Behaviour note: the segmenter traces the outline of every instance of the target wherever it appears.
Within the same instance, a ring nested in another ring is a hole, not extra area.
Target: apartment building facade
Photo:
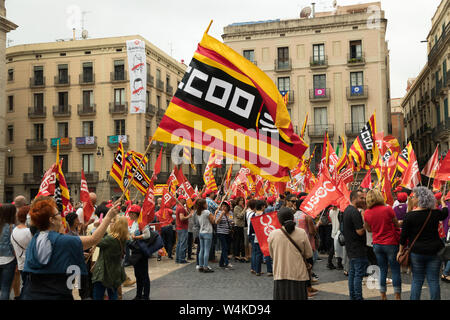
[[[42,175],[56,160],[56,145],[60,142],[60,156],[63,160],[63,171],[73,199],[79,200],[81,169],[84,170],[89,188],[96,193],[101,200],[121,195],[121,191],[109,174],[118,145],[122,140],[125,151],[132,150],[143,153],[156,129],[185,71],[186,67],[140,36],[136,36],[90,39],[21,45],[10,47],[6,50],[6,107],[6,146],[11,150],[6,159],[6,173],[5,196],[8,202],[17,194],[22,194],[32,199],[38,190]],[[129,105],[130,92],[126,46],[126,40],[139,39],[145,42],[147,71],[147,106],[145,114],[130,114]],[[164,145],[162,170],[157,183],[165,183],[172,168],[171,153],[173,145]],[[162,146],[154,141],[148,155],[147,173],[150,174]],[[186,165],[185,174],[191,175],[190,167]],[[132,196],[137,192],[133,189]]]
[[[348,146],[350,146],[371,115],[376,111],[377,129],[387,134],[392,133],[391,122],[389,72],[389,53],[387,43],[385,39],[387,22],[379,2],[374,2],[352,6],[338,6],[334,12],[317,12],[313,17],[285,20],[273,20],[262,22],[234,23],[225,27],[222,37],[225,43],[243,56],[252,61],[272,79],[282,93],[288,91],[288,101],[287,106],[295,130],[299,133],[306,115],[309,115],[305,140],[310,146],[309,153],[317,146],[313,170],[320,161],[324,135],[326,131],[335,148],[342,143],[341,137],[345,137]]]
[[[432,18],[432,26],[427,38],[427,47],[428,57],[427,62],[412,84],[407,86],[409,89],[403,99],[402,106],[405,116],[405,125],[407,129],[407,140],[411,142],[417,157],[420,168],[424,167],[434,151],[437,145],[439,145],[439,151],[441,155],[447,152],[450,146],[450,119],[448,105],[449,100],[450,74],[448,67],[450,60],[450,0],[442,0]]]

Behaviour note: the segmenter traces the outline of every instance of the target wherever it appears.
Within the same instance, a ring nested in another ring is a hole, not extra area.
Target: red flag
[[[308,214],[314,218],[324,209],[331,204],[335,204],[337,200],[338,200],[343,196],[334,183],[332,182],[330,177],[326,170],[323,170],[321,175],[318,181],[315,186],[308,195],[303,202],[300,208],[300,210]]]
[[[337,200],[335,204],[339,209],[340,211],[344,211],[350,203],[350,195],[351,191],[347,188],[345,181],[342,179],[341,179],[337,187],[340,192],[341,192],[343,196],[339,199]]]
[[[94,208],[91,202],[89,194],[89,190],[87,184],[84,173],[84,171],[82,168],[81,173],[81,180],[80,195],[80,199],[83,204],[83,210],[84,222],[87,223],[90,219],[94,210]]]
[[[391,181],[389,177],[389,174],[387,169],[385,169],[384,172],[384,181],[382,187],[382,191],[384,195],[385,200],[388,205],[393,206],[394,200],[392,194],[392,188]]]
[[[280,194],[284,194],[284,193],[286,190],[286,182],[275,182],[276,189],[279,195]]]
[[[427,164],[423,169],[421,173],[426,176],[430,178],[433,178],[436,174],[439,164],[439,156],[438,147],[437,145],[435,151],[432,156],[429,160]]]
[[[161,148],[161,149],[155,164],[154,169],[153,177],[157,176],[160,173],[161,169],[162,154],[163,148]]]
[[[139,226],[141,230],[154,219],[155,213],[155,205],[154,188],[153,181],[151,181],[144,200],[141,210],[140,219],[142,220]]]
[[[411,152],[408,166],[404,172],[400,186],[402,186],[406,188],[411,190],[418,185],[421,180],[420,172],[419,168],[414,152]],[[437,173],[436,176],[438,175]]]
[[[168,189],[164,189],[164,191],[162,199],[162,203],[161,207],[166,208],[172,208],[176,203],[176,199],[169,193]]]
[[[371,169],[369,169],[365,177],[361,183],[360,186],[362,188],[367,188],[372,189],[371,174]]]
[[[40,186],[39,191],[36,197],[41,196],[50,196],[54,194],[55,190],[56,176],[58,172],[58,168],[56,162],[50,169],[46,171],[44,175]]]
[[[282,228],[278,220],[277,213],[275,210],[275,212],[267,213],[259,216],[255,216],[251,219],[251,223],[255,231],[256,236],[261,250],[264,256],[270,256],[270,254],[267,239],[270,233],[275,230]]]

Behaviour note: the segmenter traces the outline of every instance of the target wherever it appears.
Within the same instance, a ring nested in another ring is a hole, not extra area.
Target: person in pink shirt
[[[400,227],[394,211],[391,207],[386,205],[384,197],[379,190],[374,189],[368,192],[366,198],[367,208],[364,213],[365,228],[368,232],[372,232],[373,240],[373,247],[377,260],[378,265],[380,269],[380,275],[379,279],[381,299],[386,300],[386,282],[388,267],[388,263],[391,269],[394,291],[396,300],[401,300],[401,283],[400,266],[396,259],[399,248]]]

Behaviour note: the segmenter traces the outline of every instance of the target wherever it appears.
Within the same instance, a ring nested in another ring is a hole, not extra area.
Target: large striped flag
[[[379,160],[379,153],[377,145],[375,141],[376,124],[375,113],[374,113],[366,124],[361,130],[359,134],[355,140],[349,151],[355,161],[357,165],[357,170],[364,169],[369,169],[372,165],[372,167],[377,165]]]
[[[121,141],[119,141],[119,145],[117,151],[114,155],[114,158],[112,167],[110,171],[110,176],[114,179],[121,189],[123,192],[125,189],[123,183],[123,167],[124,151],[123,146]],[[128,189],[125,195],[126,199],[129,200],[129,191]]]
[[[217,191],[218,190],[216,182],[213,173],[213,168],[221,167],[221,164],[223,159],[222,157],[215,154],[215,150],[212,150],[206,167],[205,170],[203,178],[206,186],[209,189],[213,191]]]
[[[342,169],[348,165],[349,163],[349,161],[347,153],[347,146],[344,137],[341,137],[342,139],[343,150],[341,151],[343,152],[336,165],[336,169],[338,173],[340,173]]]
[[[187,160],[194,172],[196,172],[196,168],[195,166],[192,162],[191,157],[191,152],[189,147],[185,146],[183,149],[183,157]]]
[[[407,168],[410,161],[410,154],[414,152],[412,148],[411,142],[408,143],[408,144],[401,152],[398,156],[397,165],[397,170],[401,173],[403,173],[406,169]]]
[[[230,186],[231,181],[232,169],[232,167],[234,166],[230,165],[227,172],[226,176],[225,185],[224,184],[225,190],[228,190]]]
[[[192,60],[153,137],[154,140],[175,144],[180,144],[208,151],[215,149],[218,155],[234,160],[251,169],[255,173],[273,181],[289,181],[289,170],[295,167],[308,145],[294,133],[290,117],[281,95],[273,81],[262,71],[252,63],[233,50],[205,32]]]
[[[137,172],[132,183],[141,193],[141,194],[145,195],[150,185],[150,180],[144,170],[146,164],[148,160],[144,155],[134,151],[128,151],[125,156],[123,164],[124,172],[122,184],[125,188],[128,185],[135,171],[137,170]],[[140,166],[138,165],[141,160]]]

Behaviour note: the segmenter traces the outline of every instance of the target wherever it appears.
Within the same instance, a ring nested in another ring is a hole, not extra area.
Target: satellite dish
[[[83,39],[87,39],[88,35],[88,31],[87,30],[83,30],[82,33],[82,37]]]
[[[306,7],[302,9],[300,14],[300,18],[308,18],[310,15],[312,11],[310,7]]]

